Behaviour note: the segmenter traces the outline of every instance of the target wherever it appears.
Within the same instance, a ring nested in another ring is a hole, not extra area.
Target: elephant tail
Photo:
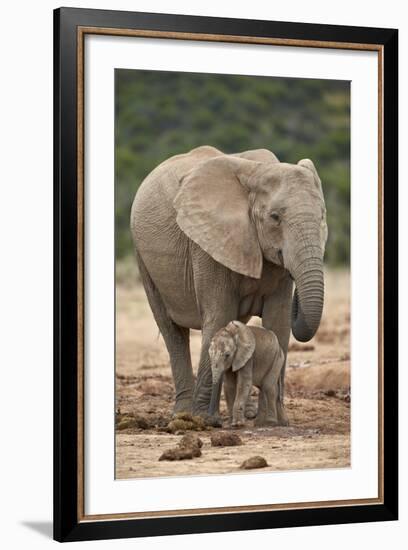
[[[159,333],[163,335],[162,330],[163,323],[173,323],[169,316],[160,294],[151,277],[136,247],[135,248],[135,254],[141,280],[151,309],[158,327]]]
[[[285,380],[285,375],[287,358],[285,354],[284,355],[283,364],[280,373],[278,381],[278,399],[282,406],[284,405]]]

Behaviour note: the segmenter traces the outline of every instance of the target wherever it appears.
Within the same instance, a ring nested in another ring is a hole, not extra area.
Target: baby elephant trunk
[[[213,375],[213,380],[211,398],[208,413],[211,417],[218,413],[222,386],[223,377],[223,373],[217,375]]]

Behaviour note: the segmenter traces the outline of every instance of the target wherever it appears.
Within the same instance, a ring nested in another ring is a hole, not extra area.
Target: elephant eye
[[[281,220],[279,214],[277,212],[273,212],[270,214],[270,218],[276,223],[279,224]]]
[[[229,354],[231,353],[227,352],[224,354],[225,358],[227,358],[231,355]]]

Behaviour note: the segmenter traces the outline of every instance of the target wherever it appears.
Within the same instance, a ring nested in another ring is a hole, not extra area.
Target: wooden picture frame
[[[397,117],[398,83],[398,30],[388,29],[249,20],[67,8],[60,8],[54,12],[54,357],[54,538],[59,541],[66,541],[271,528],[280,527],[394,520],[398,518],[398,494],[397,399],[398,391],[397,292],[398,216],[397,201],[398,121]],[[86,515],[84,504],[84,310],[84,233],[86,226],[84,215],[84,65],[84,37],[90,34],[147,37],[157,40],[163,39],[205,41],[313,48],[326,48],[377,52],[379,69],[378,90],[378,154],[379,226],[378,230],[379,272],[378,307],[379,314],[378,387],[378,494],[376,498],[234,507],[127,514]]]

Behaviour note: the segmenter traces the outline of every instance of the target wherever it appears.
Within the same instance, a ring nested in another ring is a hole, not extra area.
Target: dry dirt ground
[[[268,466],[260,471],[336,468],[348,467],[350,463],[350,365],[349,354],[350,334],[349,274],[345,271],[329,271],[326,277],[326,301],[321,325],[314,339],[309,344],[300,344],[291,339],[287,366],[285,402],[290,423],[289,427],[254,428],[251,420],[243,429],[235,430],[240,436],[244,445],[232,447],[212,447],[210,442],[211,430],[197,432],[203,443],[201,457],[176,462],[159,461],[159,455],[179,442],[183,434],[170,434],[164,430],[170,420],[174,399],[174,392],[167,352],[149,308],[142,285],[129,283],[130,277],[118,277],[116,297],[116,411],[118,420],[127,414],[136,416],[136,426],[126,428],[124,423],[116,425],[116,478],[121,478],[238,473],[240,464],[251,456],[260,455],[266,459]],[[191,341],[193,368],[197,367],[200,345],[200,333],[192,330]],[[227,420],[225,401],[222,397],[221,412],[223,419]],[[255,317],[251,322],[260,322]]]

